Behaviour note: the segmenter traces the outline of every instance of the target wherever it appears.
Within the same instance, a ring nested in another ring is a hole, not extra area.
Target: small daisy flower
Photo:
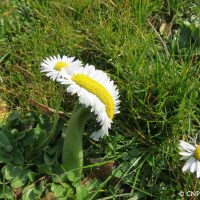
[[[192,139],[194,145],[191,144],[182,140],[180,140],[179,147],[180,151],[179,154],[182,155],[181,160],[188,159],[182,169],[183,172],[188,171],[188,170],[193,173],[196,171],[196,174],[197,178],[200,178],[200,145],[195,143],[197,141]]]
[[[107,74],[100,70],[95,70],[95,67],[90,65],[86,65],[84,69],[83,67],[79,72],[75,72],[72,76],[65,74],[64,78],[57,80],[63,84],[68,85],[67,92],[73,94],[78,94],[79,102],[87,107],[91,107],[91,111],[97,116],[96,118],[97,122],[101,124],[101,129],[93,133],[91,136],[93,139],[97,140],[105,135],[108,135],[108,129],[111,128],[111,124],[115,113],[119,113],[119,93],[113,81],[111,81]]]
[[[82,66],[82,65],[81,61],[77,60],[73,60],[76,58],[74,57],[69,57],[65,56],[61,57],[59,54],[56,58],[56,56],[51,56],[48,58],[47,58],[41,62],[41,72],[43,72],[47,74],[45,75],[54,81],[58,78],[62,77],[62,74],[65,73],[70,75],[75,71],[81,68]]]

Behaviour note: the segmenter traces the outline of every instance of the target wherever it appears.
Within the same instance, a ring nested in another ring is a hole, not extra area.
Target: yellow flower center
[[[105,106],[108,117],[112,120],[112,119],[114,115],[114,101],[112,97],[105,87],[103,86],[99,83],[86,75],[80,74],[75,74],[72,78],[73,81],[77,84],[93,94],[96,95]]]
[[[196,146],[195,155],[196,159],[200,160],[200,145],[198,145]]]
[[[68,67],[68,64],[66,62],[60,61],[59,62],[58,61],[54,67],[57,71],[61,71],[62,68],[64,68]]]

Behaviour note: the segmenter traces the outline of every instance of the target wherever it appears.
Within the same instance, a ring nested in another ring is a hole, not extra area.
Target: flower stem
[[[76,105],[73,111],[70,119],[68,122],[67,128],[63,130],[64,138],[63,150],[62,157],[63,167],[64,167],[66,171],[73,170],[75,170],[74,173],[76,177],[81,177],[83,161],[82,139],[82,138],[84,131],[85,124],[91,117],[91,113],[89,109],[84,107],[83,105],[77,104]]]

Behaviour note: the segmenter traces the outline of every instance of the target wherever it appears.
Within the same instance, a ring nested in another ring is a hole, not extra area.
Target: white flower
[[[182,155],[181,160],[188,159],[182,169],[183,172],[190,170],[190,172],[194,173],[196,170],[196,175],[198,179],[200,176],[200,145],[196,144],[196,139],[195,141],[192,139],[194,143],[194,145],[191,144],[182,140],[180,140],[179,147],[180,151],[179,154]]]
[[[74,74],[70,76],[66,74],[62,78],[57,80],[63,84],[68,85],[67,92],[78,95],[79,101],[82,104],[86,107],[90,107],[92,112],[96,115],[96,121],[101,124],[101,129],[93,133],[90,137],[97,140],[105,135],[108,135],[108,129],[111,128],[111,124],[115,113],[119,113],[119,94],[117,89],[113,81],[111,81],[107,74],[100,70],[95,70],[95,67],[90,65],[86,65],[84,69],[83,67],[79,72],[75,72]]]
[[[70,75],[75,71],[79,70],[82,66],[82,65],[81,61],[77,60],[73,60],[76,58],[74,57],[69,57],[65,56],[61,57],[59,54],[56,58],[56,56],[51,56],[45,60],[44,59],[41,63],[41,72],[47,73],[46,74],[46,76],[55,81],[58,78],[62,77],[62,74],[65,73]]]

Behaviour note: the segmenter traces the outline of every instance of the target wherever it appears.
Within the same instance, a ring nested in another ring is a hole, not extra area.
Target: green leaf
[[[20,112],[16,111],[15,111],[11,113],[6,120],[6,127],[14,127],[19,121],[20,116]]]
[[[120,169],[115,169],[117,170],[113,171],[113,175],[118,178],[122,177],[123,173]]]
[[[19,188],[23,186],[24,186],[24,185],[27,181],[28,180],[28,176],[27,175],[21,176],[22,175],[18,176],[13,179],[12,179],[11,183],[11,187],[14,188]]]
[[[45,151],[44,154],[44,160],[47,165],[52,165],[56,160],[56,155],[53,151],[53,153],[48,151]]]
[[[12,158],[11,157],[9,154],[3,151],[0,151],[0,163],[9,163],[10,162]]]
[[[4,193],[2,189],[0,189],[0,199],[5,199],[14,200],[14,198],[12,190],[9,186],[5,185]]]
[[[45,141],[47,140],[48,135],[46,130],[45,129],[41,129],[38,124],[35,129],[34,127],[34,134],[36,138],[35,146],[40,147],[40,149],[44,147],[44,145],[46,145]]]
[[[34,200],[35,198],[35,194],[34,196],[33,189],[35,188],[31,187],[33,188],[30,188],[24,192],[23,191],[22,200]]]
[[[53,183],[51,185],[51,191],[54,193],[55,197],[59,198],[60,197],[66,197],[66,190],[63,186]]]
[[[66,174],[69,181],[74,182],[75,180],[75,176],[74,172],[70,171],[69,170]]]
[[[7,165],[3,168],[1,169],[3,170],[1,170],[4,175],[5,179],[8,180],[12,179],[13,177],[12,171],[13,167],[13,165]]]
[[[52,175],[52,169],[49,165],[45,164],[40,165],[36,166],[38,167],[39,172],[44,173],[50,175]]]
[[[3,172],[6,180],[11,180],[11,187],[14,188],[19,188],[21,187],[27,182],[28,178],[27,171],[25,170],[21,167],[15,166],[10,164],[6,166],[2,169],[2,174]]]
[[[11,152],[13,149],[12,144],[9,137],[2,131],[0,131],[0,148],[4,149],[6,152]]]
[[[38,175],[39,174],[31,171],[29,172],[28,172],[27,176],[28,174],[29,179],[31,182],[35,181],[35,180]]]
[[[179,42],[178,40],[179,46],[181,48],[190,48],[191,40],[191,30],[187,27],[183,27],[185,28],[182,28],[179,38]]]
[[[24,159],[23,152],[18,149],[14,152],[13,158],[13,162],[18,165],[20,165],[24,164]]]
[[[28,131],[25,133],[25,135],[21,141],[21,143],[24,147],[28,146],[32,144],[35,138],[34,130],[32,129]]]
[[[89,191],[84,187],[79,185],[76,186],[77,200],[87,200],[89,195]]]
[[[42,129],[46,129],[48,132],[51,131],[52,127],[52,123],[51,122],[49,116],[45,115],[39,115],[39,123],[38,123],[39,125]]]
[[[33,191],[35,195],[41,196],[44,191],[45,191],[46,187],[45,183],[46,185],[45,181],[42,181],[36,184],[35,185],[35,186]]]

